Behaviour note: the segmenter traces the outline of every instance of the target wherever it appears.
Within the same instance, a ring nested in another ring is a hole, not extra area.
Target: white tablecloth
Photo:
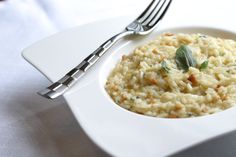
[[[41,97],[36,94],[38,90],[49,84],[45,77],[38,72],[21,57],[21,50],[37,40],[64,29],[81,24],[113,16],[123,15],[129,12],[128,7],[136,1],[132,0],[126,3],[125,0],[121,0],[113,2],[108,0],[90,0],[86,1],[82,0],[7,0],[0,2],[0,157],[67,157],[90,156],[105,156],[107,155],[91,142],[80,127],[63,99],[51,101]],[[131,7],[132,11],[136,11],[145,4],[149,3],[143,0]],[[126,9],[119,10],[117,5]]]
[[[123,15],[130,13],[140,12],[151,0],[113,0],[52,0],[8,0],[4,1],[0,1],[0,157],[67,157],[90,156],[108,156],[91,142],[79,126],[68,107],[62,98],[55,101],[50,101],[39,96],[35,93],[49,83],[37,70],[23,60],[21,56],[21,50],[32,43],[42,38],[59,31],[70,27],[89,22],[106,18]],[[211,13],[211,8],[216,4],[209,6],[208,14],[215,20],[222,20],[224,14],[232,12],[228,9],[234,9],[233,1],[228,0],[229,4],[226,1],[218,2],[219,12],[215,17],[215,12]],[[188,16],[183,10],[192,10],[185,5],[186,0],[178,2],[183,6],[179,16]],[[193,1],[192,2],[205,4],[205,1]],[[234,10],[234,14],[228,15],[233,19],[235,14]],[[219,8],[222,2],[222,9]],[[196,16],[192,18],[201,18]],[[198,11],[202,11],[201,7]]]

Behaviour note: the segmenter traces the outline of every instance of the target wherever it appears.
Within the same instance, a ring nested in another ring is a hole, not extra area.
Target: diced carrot
[[[175,107],[175,111],[181,110],[182,108],[183,107],[179,104],[176,104]]]
[[[191,74],[188,78],[188,79],[192,84],[192,85],[196,86],[198,83],[196,77],[195,78],[194,74]]]
[[[157,54],[158,54],[158,50],[157,49],[153,49],[152,52],[152,53]]]
[[[157,84],[157,80],[153,79],[151,79],[148,81],[152,84]]]

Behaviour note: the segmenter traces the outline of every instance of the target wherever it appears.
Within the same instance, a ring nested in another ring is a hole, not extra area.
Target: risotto
[[[156,117],[171,118],[176,118],[193,117],[207,115],[222,111],[235,105],[236,101],[236,42],[232,40],[217,38],[201,34],[180,34],[164,33],[152,41],[135,49],[131,54],[122,56],[122,58],[112,71],[107,80],[105,87],[106,91],[115,102],[122,107],[131,111],[142,114]]]

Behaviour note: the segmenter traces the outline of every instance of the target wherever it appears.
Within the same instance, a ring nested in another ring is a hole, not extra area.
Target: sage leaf
[[[200,68],[200,72],[201,71],[207,68],[208,66],[208,61],[209,60],[205,61],[201,64],[199,70]]]
[[[161,66],[163,70],[167,73],[169,73],[170,69],[167,65],[166,61],[163,60],[161,63]]]
[[[197,64],[195,58],[193,57],[191,49],[187,46],[186,45],[182,45],[177,49],[176,53],[175,60],[178,68],[184,70],[186,73],[189,69],[189,67],[196,67]]]

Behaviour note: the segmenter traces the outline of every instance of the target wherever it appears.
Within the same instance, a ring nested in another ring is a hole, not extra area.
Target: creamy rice
[[[212,114],[234,106],[236,101],[236,42],[232,40],[217,38],[201,34],[180,34],[164,33],[149,43],[135,49],[131,54],[122,56],[121,60],[112,71],[107,80],[105,87],[106,91],[117,104],[124,108],[134,112],[146,115],[158,117],[173,118],[194,117]],[[196,67],[189,67],[188,71],[179,68],[176,63],[176,51],[182,45],[186,45],[192,52],[192,54],[196,61]],[[204,61],[208,61],[208,65],[203,69],[199,68]],[[163,68],[163,60],[167,68]]]

